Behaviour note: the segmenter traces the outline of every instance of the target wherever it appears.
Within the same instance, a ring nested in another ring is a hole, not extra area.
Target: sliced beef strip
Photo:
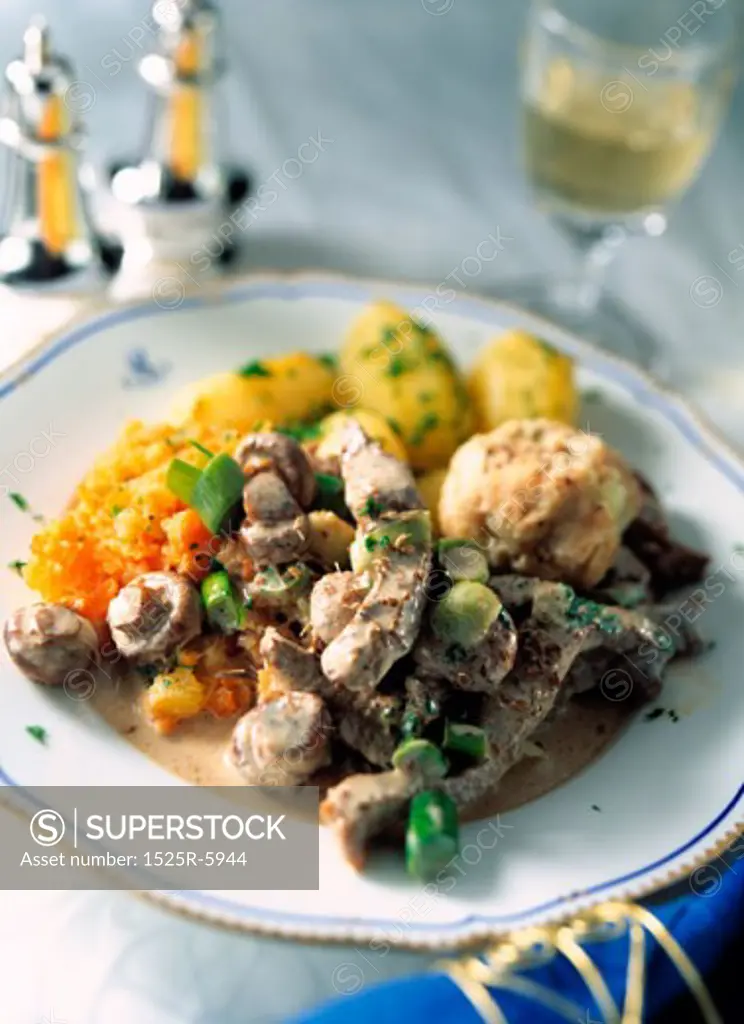
[[[405,694],[405,699],[402,722],[409,716],[415,717],[423,728],[441,716],[444,703],[450,692],[450,686],[442,679],[418,674],[407,677],[404,684]]]
[[[326,574],[318,580],[312,591],[310,616],[314,638],[325,645],[331,643],[351,621],[362,602],[368,588],[365,581],[353,572],[335,572]]]
[[[518,618],[522,609],[529,607],[534,618],[546,624],[548,628],[560,630],[567,636],[578,630],[585,630],[582,652],[603,649],[623,658],[628,673],[637,685],[636,694],[651,700],[659,693],[662,672],[669,660],[677,654],[677,648],[644,607],[633,610],[603,604],[576,595],[570,587],[526,577],[504,576],[492,578],[491,584],[504,602]],[[582,674],[581,688],[588,689],[587,668],[577,668],[577,675]],[[596,666],[602,661],[593,658],[588,664]],[[602,681],[601,672],[596,679],[596,685]]]
[[[361,697],[353,692],[337,687],[322,674],[316,654],[285,637],[274,628],[268,628],[261,641],[260,650],[265,664],[272,669],[274,680],[287,691],[298,691],[314,693],[322,697],[331,713],[341,739],[349,746],[363,755],[370,763],[380,767],[388,767],[398,741],[401,712],[401,703],[395,696],[375,693]]]
[[[391,550],[388,555],[378,557],[371,586],[352,619],[321,655],[322,670],[328,679],[340,686],[361,692],[373,690],[395,663],[412,649],[418,635],[426,599],[425,584],[431,561],[430,551]]]
[[[250,559],[258,566],[282,564],[300,559],[307,547],[309,536],[309,524],[308,519],[280,476],[272,472],[261,472],[251,477],[245,485],[243,496],[245,519],[240,531],[241,541]]]
[[[671,536],[664,512],[651,486],[644,478],[637,474],[643,497],[643,503],[639,516],[628,526],[622,541],[650,571],[652,587],[656,598],[662,598],[671,591],[699,582],[705,575],[709,562],[708,556],[674,540]]]
[[[649,603],[653,598],[651,587],[651,572],[633,553],[628,547],[620,547],[613,566],[597,587],[592,590],[589,595],[594,600],[631,609]]]
[[[513,620],[503,608],[501,613],[492,626],[487,637],[474,649],[470,651],[442,642],[429,631],[417,643],[413,653],[414,660],[418,668],[425,674],[446,680],[453,687],[468,691],[493,692],[513,667],[517,653],[518,635]]]
[[[350,703],[347,696],[338,696],[329,704],[335,713],[339,737],[351,748],[359,752],[372,764],[380,768],[388,768],[400,739],[401,701],[393,695],[374,693],[362,702]]]
[[[441,787],[457,804],[460,809],[468,808],[494,790],[506,772],[522,758],[524,745],[551,712],[560,698],[562,687],[573,661],[580,652],[586,636],[584,631],[578,630],[569,639],[561,634],[551,635],[540,622],[531,619],[520,633],[520,646],[515,667],[497,692],[487,699],[481,724],[486,733],[488,752],[484,761],[460,774],[442,781]]]
[[[368,589],[353,616],[325,649],[321,658],[322,669],[327,678],[340,687],[361,692],[373,691],[394,664],[411,650],[418,636],[426,598],[426,583],[431,564],[431,544],[423,549],[404,542],[390,546],[384,554],[378,553],[369,569],[361,574]],[[356,423],[351,422],[345,431],[341,456],[341,471],[345,486],[346,503],[360,524],[381,516],[389,517],[399,512],[415,512],[423,508],[410,468],[384,451],[377,442],[371,441]]]
[[[549,713],[559,696],[561,684],[573,659],[581,648],[583,637],[577,633],[568,646],[551,638],[540,624],[535,623],[526,633],[515,668],[497,693],[487,699],[483,722],[488,742],[488,759],[458,776],[443,780],[407,773],[399,769],[376,774],[351,776],[329,791],[321,807],[321,820],[333,827],[349,861],[357,868],[363,867],[366,846],[372,838],[401,820],[412,797],[428,787],[443,789],[462,807],[470,806],[494,788],[508,769],[520,759],[524,743]]]
[[[380,511],[395,512],[422,509],[423,505],[411,470],[406,464],[384,451],[378,443],[369,439],[362,429],[352,420],[345,429],[341,457],[341,472],[345,485],[345,502],[357,521],[369,515],[370,499]]]

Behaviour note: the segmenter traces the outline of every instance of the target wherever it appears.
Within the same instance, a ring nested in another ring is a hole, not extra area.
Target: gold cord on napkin
[[[620,902],[608,902],[567,923],[531,928],[516,932],[478,956],[437,961],[435,969],[448,975],[459,988],[487,1024],[509,1024],[491,988],[514,992],[534,1001],[574,1024],[591,1020],[590,1013],[575,1002],[517,973],[556,956],[563,956],[573,965],[602,1014],[603,1024],[641,1024],[644,1004],[646,932],[653,937],[675,966],[695,999],[705,1024],[724,1024],[722,1019],[698,970],[676,940],[656,916],[640,905]],[[624,1005],[621,1011],[617,1006],[599,969],[583,947],[583,943],[597,939],[613,940],[624,934],[629,935],[629,955]]]

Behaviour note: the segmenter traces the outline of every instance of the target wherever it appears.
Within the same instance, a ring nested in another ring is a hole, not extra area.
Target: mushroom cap
[[[235,726],[230,751],[231,761],[252,785],[280,785],[291,786],[302,782],[329,761],[329,738],[331,731],[330,717],[320,697],[313,693],[293,691],[277,699],[257,706],[241,718]]]
[[[250,433],[241,440],[234,457],[248,477],[267,472],[275,473],[282,479],[293,498],[304,510],[310,506],[315,495],[316,483],[314,472],[307,455],[303,449],[293,438],[277,432]]]
[[[175,573],[165,572],[153,572],[139,576],[121,590],[109,605],[107,620],[114,643],[125,657],[137,664],[163,661],[201,632],[202,610],[199,593],[187,579]]]
[[[38,603],[15,611],[5,624],[4,635],[7,650],[15,665],[31,680],[44,685],[55,686],[63,685],[70,674],[82,670],[91,670],[97,665],[99,654],[98,636],[95,629],[88,620],[63,605]]]

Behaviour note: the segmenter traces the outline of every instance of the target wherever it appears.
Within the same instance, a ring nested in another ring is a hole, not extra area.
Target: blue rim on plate
[[[308,941],[354,941],[357,931],[384,933],[390,945],[404,948],[451,949],[481,943],[548,915],[552,919],[562,918],[578,897],[595,905],[603,893],[648,876],[704,841],[744,800],[744,783],[714,819],[684,844],[639,869],[512,914],[496,915],[469,914],[455,921],[432,924],[407,922],[407,935],[400,939],[389,937],[400,930],[400,921],[383,918],[350,919],[314,914],[298,915],[265,908],[254,908],[196,889],[180,895],[155,892],[143,894],[178,912],[236,929]],[[228,304],[265,299],[292,301],[314,298],[365,302],[391,292],[404,306],[417,307],[432,291],[425,286],[297,273],[282,278],[254,276],[211,288],[202,295],[190,295],[172,309],[148,300],[102,313],[62,332],[0,377],[0,399],[8,396],[23,383],[68,350],[118,324],[211,304]],[[633,398],[659,413],[713,466],[744,493],[744,466],[723,440],[680,397],[669,392],[639,369],[547,323],[550,336],[560,338],[560,348],[579,359],[580,364],[621,386]],[[540,326],[541,320],[505,303],[459,296],[449,304],[449,312],[470,318],[486,326],[503,327],[504,311]],[[706,851],[668,880],[657,881],[632,894],[634,898],[659,888],[683,876],[713,856],[731,842],[744,823],[740,819],[714,848]],[[0,785],[20,786],[0,768]]]

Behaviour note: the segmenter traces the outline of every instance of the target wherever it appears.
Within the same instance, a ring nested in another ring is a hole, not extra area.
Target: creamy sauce
[[[572,701],[561,716],[540,730],[529,747],[529,755],[507,773],[494,795],[478,805],[466,817],[474,819],[513,809],[533,800],[562,784],[594,761],[613,742],[629,721],[630,711],[619,702],[613,703],[591,693]],[[138,679],[123,682],[119,687],[99,686],[93,698],[93,704],[108,723],[139,750],[168,771],[194,784],[212,786],[242,785],[242,779],[225,757],[234,723],[205,715],[183,722],[170,736],[161,735],[146,721],[140,709],[142,682]]]

